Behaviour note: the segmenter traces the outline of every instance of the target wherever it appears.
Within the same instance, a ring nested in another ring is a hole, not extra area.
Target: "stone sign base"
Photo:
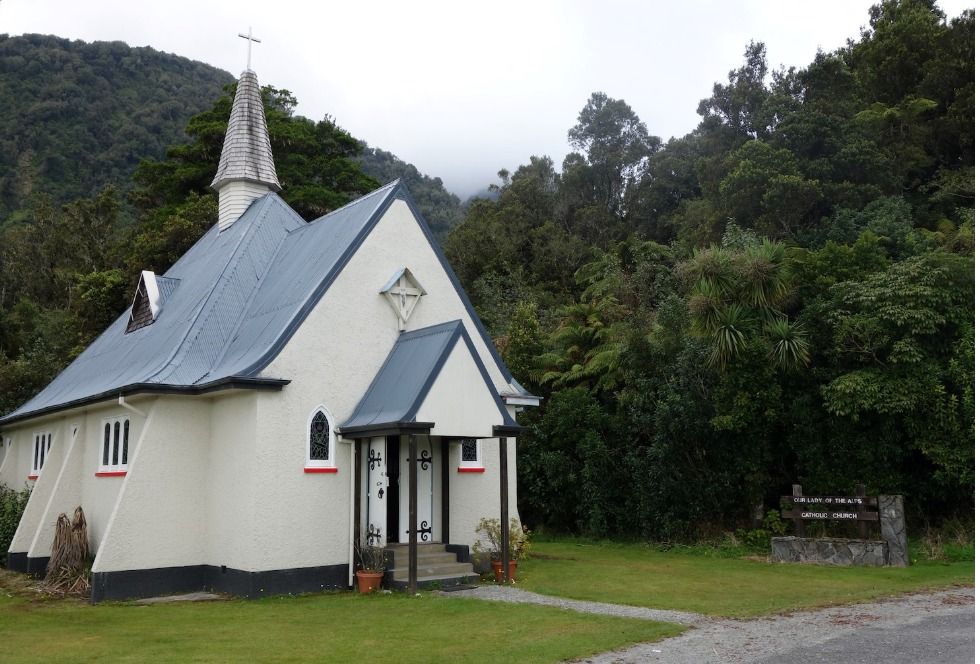
[[[778,562],[813,563],[832,565],[853,566],[884,566],[888,564],[888,545],[885,541],[835,538],[802,538],[789,536],[771,538],[771,561]]]

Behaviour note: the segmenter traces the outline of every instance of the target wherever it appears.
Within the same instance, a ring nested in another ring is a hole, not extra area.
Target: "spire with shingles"
[[[223,230],[232,224],[247,208],[251,201],[271,191],[281,191],[275,168],[260,89],[255,71],[247,70],[242,73],[238,83],[217,172],[211,186],[219,195],[219,227]]]

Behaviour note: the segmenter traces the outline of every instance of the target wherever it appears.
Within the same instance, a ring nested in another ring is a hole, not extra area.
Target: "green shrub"
[[[912,557],[916,560],[925,560],[943,562],[966,562],[975,560],[975,530],[972,522],[966,522],[956,519],[949,519],[939,527],[928,527],[921,537],[912,542]]]
[[[778,510],[769,510],[763,520],[760,528],[745,531],[741,530],[737,531],[736,535],[739,542],[751,549],[759,551],[768,551],[770,547],[770,538],[784,535],[787,531],[787,523],[782,518]]]
[[[18,491],[0,483],[0,563],[6,565],[7,552],[28,501],[30,490],[26,488]]]

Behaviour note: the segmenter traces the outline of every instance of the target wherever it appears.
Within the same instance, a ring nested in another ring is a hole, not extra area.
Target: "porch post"
[[[441,518],[442,540],[445,545],[450,543],[449,521],[450,517],[449,476],[449,449],[450,445],[448,439],[443,438],[441,466],[441,482],[442,486],[441,497]]]
[[[500,471],[500,501],[501,543],[501,560],[503,568],[504,582],[510,583],[509,560],[509,500],[508,469],[507,438],[502,436],[499,439]]]
[[[414,595],[417,591],[418,525],[418,501],[417,490],[418,482],[417,443],[415,434],[408,434],[408,451],[409,461],[408,465],[409,475],[409,551],[408,592]]]

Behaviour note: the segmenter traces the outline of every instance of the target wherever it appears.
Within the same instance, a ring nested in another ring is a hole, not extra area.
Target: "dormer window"
[[[125,332],[129,333],[152,324],[156,320],[165,301],[176,286],[179,280],[156,276],[152,271],[143,271],[135,293],[129,321]]]
[[[402,331],[406,329],[406,325],[419,300],[426,292],[408,268],[402,268],[394,274],[382,288],[380,292],[387,300],[394,310],[398,318],[399,330]]]

